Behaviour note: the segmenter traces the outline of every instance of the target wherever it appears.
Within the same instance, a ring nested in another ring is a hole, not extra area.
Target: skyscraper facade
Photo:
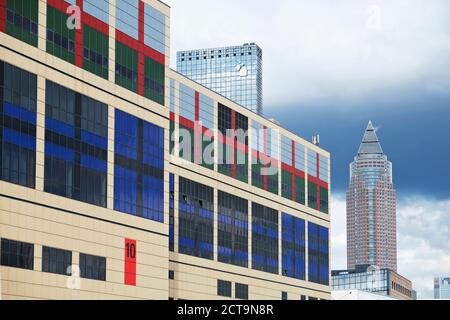
[[[177,70],[178,72],[237,103],[258,114],[262,114],[263,110],[262,81],[262,49],[254,43],[239,46],[235,46],[195,50],[181,51],[177,53]]]
[[[392,164],[387,158],[382,149],[373,125],[369,122],[357,154],[350,166],[350,181],[346,199],[347,205],[347,269],[354,269],[356,265],[367,264],[390,269],[396,271],[397,267],[396,213],[396,194],[392,179]]]
[[[0,299],[270,299],[331,298],[329,282],[329,227],[330,153],[169,68],[170,54],[170,7],[158,0],[0,0]],[[235,137],[235,131],[242,131],[245,137]]]
[[[437,299],[450,299],[450,277],[435,277],[434,282],[434,298]]]

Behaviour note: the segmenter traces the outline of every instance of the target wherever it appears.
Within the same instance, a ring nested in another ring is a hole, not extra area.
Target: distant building
[[[397,271],[396,208],[396,192],[393,185],[392,176],[392,164],[383,152],[373,125],[369,122],[359,149],[354,161],[350,165],[350,181],[347,194],[347,269],[354,269],[356,265],[363,264],[376,265],[382,268],[388,268]]]
[[[385,295],[373,293],[365,291],[353,289],[354,290],[338,290],[334,291],[334,289],[331,293],[332,297],[332,300],[397,300],[395,299]]]
[[[262,49],[254,43],[239,46],[235,46],[194,50],[182,51],[177,52],[177,71],[187,77],[216,92],[258,114],[262,115],[263,111],[262,80]]]
[[[436,277],[434,280],[434,298],[437,299],[450,299],[450,277]]]
[[[353,290],[358,290],[375,294],[387,296],[395,299],[406,300],[412,300],[416,297],[412,289],[412,285],[411,281],[405,278],[394,271],[387,268],[379,268],[375,266],[367,265],[357,265],[353,270],[335,270],[331,272],[332,279],[331,283],[332,291]]]

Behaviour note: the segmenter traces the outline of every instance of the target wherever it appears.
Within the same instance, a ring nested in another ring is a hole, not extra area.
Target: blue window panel
[[[302,170],[303,172],[307,171],[305,169],[305,146],[301,145],[303,144],[295,143],[295,165],[296,169]]]
[[[8,102],[4,102],[3,108],[3,112],[4,114],[12,117],[35,125],[36,123],[36,113],[32,111],[30,111],[19,106],[16,106]]]
[[[315,177],[317,176],[317,154],[315,151],[311,150],[308,149],[308,175]]]
[[[319,155],[319,178],[323,181],[328,182],[329,175],[328,171],[329,163],[329,159],[326,157],[322,155]]]
[[[139,0],[122,0],[120,1],[116,1],[116,28],[122,32],[138,40],[139,14]]]
[[[46,130],[49,130],[68,137],[73,138],[75,137],[75,128],[72,126],[63,122],[54,119],[48,118],[46,118],[45,121]]]
[[[115,153],[128,157],[128,158],[137,159],[138,129],[138,120],[139,119],[117,109],[115,111]]]
[[[143,217],[152,220],[160,222],[164,222],[164,181],[160,179],[156,179],[148,176],[143,176]]]
[[[106,23],[107,24],[109,24],[109,1],[107,0],[84,0],[83,3],[83,11]]]
[[[278,266],[278,211],[255,203],[252,203],[252,230],[253,234],[252,239],[252,268],[254,269],[277,274],[279,269]]]
[[[102,137],[83,130],[81,132],[81,141],[85,142],[105,150],[107,149],[107,138]]]
[[[136,214],[137,210],[136,208],[137,198],[137,175],[134,171],[115,165],[114,178],[114,206],[115,210],[131,214]]]
[[[284,136],[282,136],[281,141],[281,159],[283,163],[290,165],[292,164],[292,140]]]
[[[329,243],[328,245],[329,232],[327,228],[312,223],[308,223],[308,270],[309,281],[325,285],[329,285]]]
[[[175,182],[175,178],[174,174],[170,173],[169,176],[169,249],[170,251],[174,251],[174,198]]]
[[[305,220],[283,213],[282,218],[282,268],[283,266],[282,275],[304,280],[305,278]]]
[[[50,156],[55,157],[59,159],[72,162],[75,158],[75,152],[72,150],[47,142],[45,144],[45,152],[46,156]]]
[[[36,138],[28,135],[26,135],[16,131],[8,129],[3,129],[3,141],[9,143],[34,151],[36,150]]]
[[[165,44],[166,38],[165,29],[166,19],[165,15],[148,4],[144,4],[144,43],[147,45],[165,55]]]
[[[200,93],[199,98],[199,118],[202,123],[202,126],[211,129],[215,128],[214,127],[214,101],[210,98]]]
[[[181,83],[179,84],[180,106],[180,116],[181,116],[192,121],[195,121],[195,90],[192,89]]]
[[[84,155],[81,155],[80,159],[80,163],[83,167],[103,172],[107,171],[107,165],[105,161],[92,157]]]

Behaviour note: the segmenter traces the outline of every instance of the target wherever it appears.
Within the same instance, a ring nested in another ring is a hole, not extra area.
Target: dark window
[[[36,145],[36,108],[37,80],[36,76],[23,70],[6,63],[0,61],[0,169],[0,179],[9,182],[32,188],[35,188],[35,167]]]
[[[67,26],[67,21],[68,15],[49,5],[47,5],[47,37],[46,48],[47,52],[68,62],[73,63],[75,62],[75,29],[69,28]]]
[[[218,197],[218,261],[245,267],[248,267],[248,201],[230,194],[220,191],[219,190]]]
[[[108,78],[108,64],[109,50],[108,37],[100,32],[88,26],[84,25],[83,28],[83,68],[100,76],[106,79]]]
[[[222,280],[218,280],[217,283],[217,293],[219,296],[230,297],[232,296],[231,283],[232,282]]]
[[[179,177],[179,252],[181,253],[213,260],[214,213],[213,194],[212,188],[181,177]]]
[[[169,270],[169,279],[173,280],[174,278],[174,271],[173,270]]]
[[[165,92],[164,93],[165,86],[165,66],[159,63],[148,57],[145,57],[144,64],[144,95],[148,98],[164,106]]]
[[[269,272],[277,274],[278,270],[278,212],[275,210],[252,202],[252,269]]]
[[[106,281],[106,258],[104,257],[97,256],[81,253],[80,254],[79,260],[80,268],[80,277],[83,278],[97,280]]]
[[[175,197],[174,190],[174,186],[175,178],[174,174],[170,173],[169,178],[169,249],[170,251],[174,251],[174,195]]]
[[[123,212],[131,214],[148,219],[160,222],[164,222],[164,129],[155,125],[116,109],[115,114],[115,144],[114,209]]]
[[[36,47],[38,42],[37,33],[38,11],[38,0],[9,0],[4,2],[6,5],[6,12],[5,31],[7,34]],[[5,6],[0,9],[5,10]]]
[[[107,159],[107,127],[108,109],[107,105],[70,90],[50,81],[46,82],[46,90],[45,172],[44,189],[47,192],[100,206],[106,207]]]
[[[235,298],[239,299],[248,300],[248,285],[245,284],[235,283]]]
[[[307,296],[303,295],[301,295],[300,298],[300,300],[307,300]]]
[[[325,285],[329,285],[329,250],[328,239],[329,237],[327,228],[308,222],[308,279],[309,281]]]
[[[288,300],[288,293],[286,292],[282,292],[281,297],[282,300]]]
[[[305,280],[305,220],[283,213],[282,217],[282,271],[284,276]]]
[[[0,264],[4,266],[26,269],[33,270],[34,264],[34,245],[32,244],[18,241],[5,239],[1,239],[0,252],[1,250]]]
[[[72,252],[70,251],[43,246],[42,251],[42,271],[52,273],[64,275],[71,275],[72,256]]]

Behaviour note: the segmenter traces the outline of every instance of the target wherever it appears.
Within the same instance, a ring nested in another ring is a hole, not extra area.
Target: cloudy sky
[[[264,111],[267,117],[275,117],[283,126],[307,139],[315,133],[320,133],[322,146],[332,153],[332,268],[346,268],[345,191],[348,181],[348,165],[355,154],[368,121],[373,121],[385,152],[393,163],[395,184],[398,194],[398,258],[399,272],[412,280],[420,298],[432,298],[433,276],[438,275],[450,275],[450,20],[450,2],[446,0],[340,0],[248,0],[244,1],[188,0],[165,0],[172,8],[171,33],[172,57],[179,50],[231,45],[256,42],[263,50],[264,96]]]

